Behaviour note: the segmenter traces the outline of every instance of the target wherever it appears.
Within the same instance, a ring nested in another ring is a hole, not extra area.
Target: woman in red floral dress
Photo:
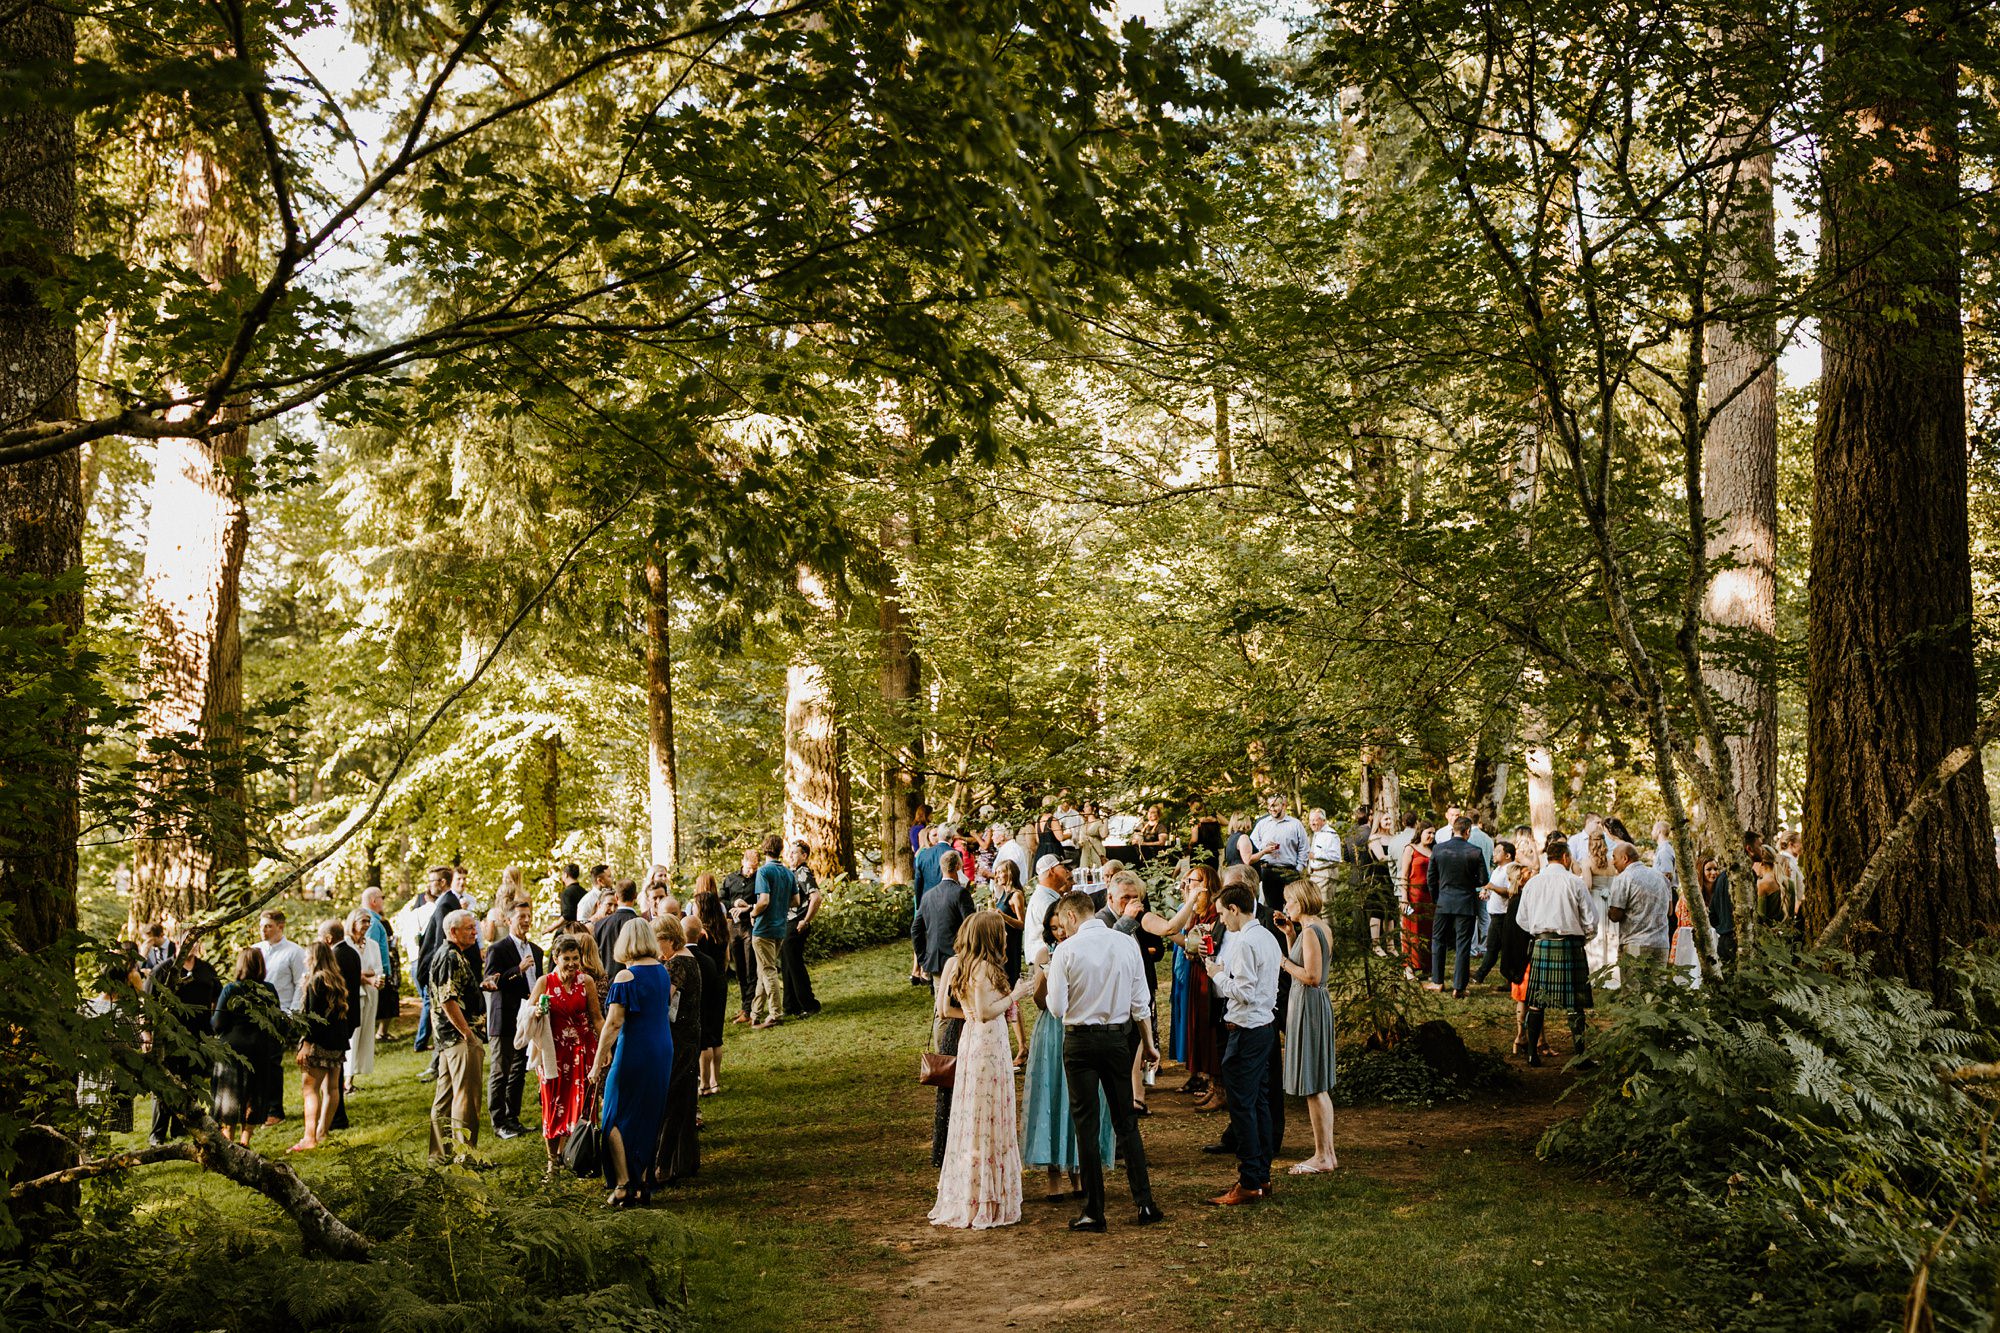
[[[545,1009],[555,1052],[556,1075],[540,1080],[543,1132],[552,1165],[558,1160],[564,1141],[580,1119],[589,1099],[589,1072],[595,1058],[598,1032],[602,1023],[601,1003],[594,980],[583,970],[581,947],[574,936],[563,936],[553,945],[555,971],[539,979],[532,998]]]

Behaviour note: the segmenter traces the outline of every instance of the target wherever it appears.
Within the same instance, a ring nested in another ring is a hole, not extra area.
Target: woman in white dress
[[[346,929],[349,943],[361,957],[362,983],[360,994],[359,1022],[350,1042],[345,1062],[345,1088],[351,1094],[357,1076],[372,1073],[375,1059],[376,1016],[387,969],[379,945],[368,933],[373,919],[366,909],[357,909],[347,918]]]
[[[981,911],[964,921],[955,940],[955,954],[938,978],[940,994],[948,993],[966,1017],[957,1048],[949,1124],[936,1201],[928,1219],[933,1225],[982,1229],[1011,1225],[1020,1220],[1022,1202],[1021,1157],[1017,1134],[1014,1072],[1006,1018],[1009,1008],[1034,990],[1034,976],[1024,977],[1011,992],[1006,989],[1004,923],[995,911]]]

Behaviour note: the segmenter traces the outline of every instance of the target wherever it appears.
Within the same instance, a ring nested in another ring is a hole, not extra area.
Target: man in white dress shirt
[[[1334,875],[1344,860],[1344,850],[1341,835],[1328,820],[1325,809],[1315,808],[1309,813],[1310,843],[1309,875],[1315,885],[1321,889],[1323,895],[1332,893]]]
[[[1206,1202],[1220,1207],[1255,1203],[1270,1196],[1270,1173],[1275,1137],[1267,1078],[1271,1061],[1277,1057],[1276,1007],[1282,950],[1273,935],[1256,918],[1256,901],[1246,884],[1230,883],[1217,894],[1215,907],[1227,934],[1219,952],[1206,955],[1204,962],[1214,991],[1225,999],[1226,1044],[1219,1071],[1228,1100],[1238,1166],[1238,1180],[1230,1189]]]
[[[1069,934],[1050,962],[1047,975],[1047,1012],[1064,1023],[1064,1064],[1086,1198],[1084,1210],[1068,1224],[1072,1232],[1103,1232],[1107,1229],[1102,1157],[1098,1146],[1100,1093],[1107,1099],[1119,1156],[1123,1159],[1140,1226],[1165,1220],[1152,1195],[1144,1148],[1129,1092],[1130,1070],[1140,1049],[1156,1056],[1149,1021],[1151,1005],[1139,946],[1130,936],[1112,931],[1096,918],[1096,908],[1088,894],[1072,891],[1054,905]]]
[[[1516,921],[1531,938],[1525,1034],[1529,1065],[1540,1065],[1539,1048],[1548,1006],[1567,1010],[1576,1053],[1584,1051],[1585,1011],[1593,1006],[1589,967],[1584,950],[1584,942],[1598,931],[1598,902],[1584,879],[1570,870],[1571,849],[1560,834],[1551,834],[1544,848],[1546,864],[1521,890]]]

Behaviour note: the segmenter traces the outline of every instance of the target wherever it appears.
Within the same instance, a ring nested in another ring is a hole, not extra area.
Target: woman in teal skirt
[[[1020,1110],[1023,1167],[1045,1167],[1048,1177],[1047,1202],[1058,1203],[1079,1191],[1079,1160],[1063,1061],[1063,1023],[1046,1011],[1046,962],[1049,953],[1062,937],[1057,913],[1048,913],[1036,960],[1044,966],[1033,993],[1040,1012],[1031,1035]],[[1107,1167],[1115,1160],[1115,1146],[1108,1106],[1100,1093],[1100,1152]],[[1068,1176],[1069,1194],[1064,1191],[1064,1176]]]

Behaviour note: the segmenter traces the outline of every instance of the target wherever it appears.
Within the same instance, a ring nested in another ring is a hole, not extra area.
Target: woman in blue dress
[[[624,924],[614,946],[615,963],[620,967],[608,990],[604,1020],[591,1077],[593,1086],[602,1084],[603,1096],[600,1120],[604,1136],[603,1171],[611,1189],[606,1206],[625,1207],[646,1202],[643,1182],[650,1178],[665,1112],[673,1061],[670,973],[659,956],[653,925],[641,917]]]
[[[1035,999],[1042,1011],[1035,1024],[1030,1042],[1020,1113],[1023,1167],[1045,1167],[1048,1179],[1047,1202],[1058,1203],[1069,1197],[1079,1197],[1079,1159],[1063,1061],[1063,1022],[1046,1011],[1047,983],[1045,965],[1050,952],[1063,936],[1057,913],[1046,913],[1043,939],[1037,942],[1036,960],[1045,970],[1036,980]],[[1100,1153],[1107,1168],[1116,1158],[1108,1105],[1100,1092]],[[1064,1174],[1068,1174],[1069,1194],[1064,1193]]]

